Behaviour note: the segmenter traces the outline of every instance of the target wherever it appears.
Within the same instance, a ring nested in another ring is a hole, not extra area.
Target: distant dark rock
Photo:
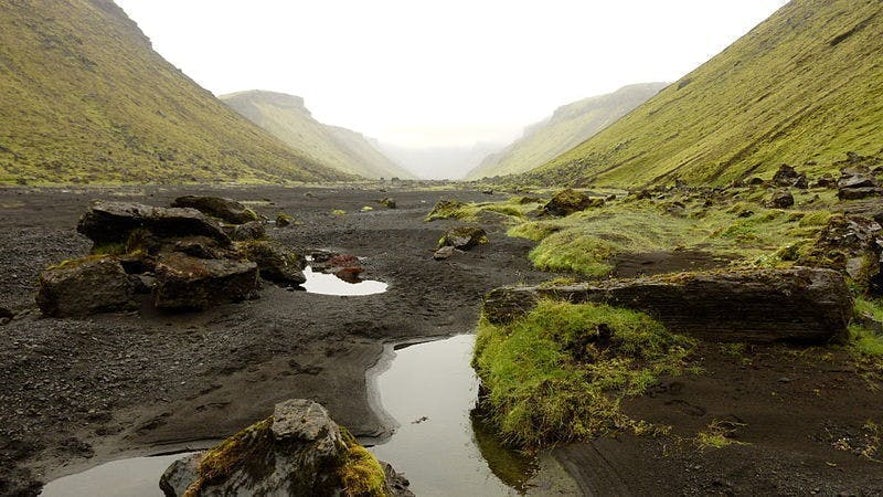
[[[776,186],[783,187],[793,187],[801,189],[806,189],[808,186],[807,178],[805,174],[799,173],[792,167],[786,164],[782,164],[773,177],[772,181]]]
[[[854,200],[878,196],[883,196],[883,190],[874,178],[867,167],[859,166],[850,166],[841,170],[841,178],[837,181],[838,195],[839,200]]]
[[[567,189],[557,192],[550,201],[543,207],[543,211],[549,215],[562,217],[593,207],[598,207],[603,206],[605,202],[603,198],[593,198],[581,192],[571,189]]]
[[[437,244],[439,249],[446,246],[450,246],[460,250],[469,250],[478,245],[488,243],[487,235],[484,229],[480,227],[464,225],[452,228],[445,232]]]
[[[448,245],[440,248],[434,252],[433,257],[434,260],[445,260],[453,256],[457,251],[453,246]]]
[[[127,274],[117,259],[113,257],[92,257],[70,262],[45,270],[40,277],[37,304],[45,316],[60,317],[85,316],[105,312],[131,311],[138,308],[139,304],[136,299],[138,282],[135,278]]]
[[[830,173],[826,173],[826,174],[816,180],[812,185],[817,188],[821,188],[832,189],[837,188],[837,181]]]
[[[295,399],[277,404],[272,416],[247,428],[206,452],[189,456],[173,463],[161,477],[160,487],[166,497],[252,496],[275,497],[318,497],[347,496],[370,497],[412,497],[407,480],[386,464],[380,462],[348,433],[333,421],[323,406],[310,400]]]
[[[156,265],[156,284],[154,294],[154,303],[157,308],[169,310],[202,310],[216,304],[243,300],[254,294],[258,287],[258,267],[254,262],[246,261],[201,259],[178,253],[172,253],[162,258]]]
[[[168,238],[194,236],[206,236],[225,246],[230,245],[230,239],[222,230],[219,224],[195,209],[183,208],[163,208],[128,202],[96,201],[78,222],[77,231],[85,235],[98,245],[127,243],[131,234],[137,230],[145,230],[158,238]]]
[[[378,203],[389,209],[395,209],[397,208],[397,204],[395,200],[392,198],[386,197],[378,201]]]
[[[276,216],[275,224],[277,228],[284,228],[290,226],[294,222],[294,218],[286,213],[281,213]]]
[[[506,287],[493,290],[484,299],[484,313],[492,323],[506,323],[529,312],[540,298],[556,298],[574,303],[595,302],[630,308],[646,312],[661,322],[671,331],[714,341],[747,342],[757,343],[782,341],[804,343],[842,342],[847,338],[847,328],[852,312],[852,298],[842,274],[834,270],[800,267],[780,270],[758,270],[727,273],[722,272],[688,273],[632,279],[609,280],[596,284],[543,287]]]
[[[792,194],[786,189],[785,189],[775,191],[767,202],[767,206],[773,208],[785,209],[793,206],[795,202]]]
[[[263,278],[283,285],[299,285],[307,282],[302,270],[307,266],[305,257],[276,242],[268,241],[253,241],[237,243],[237,250],[247,259],[256,263]]]

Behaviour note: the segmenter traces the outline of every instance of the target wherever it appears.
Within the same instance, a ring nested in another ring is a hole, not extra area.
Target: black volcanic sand
[[[326,404],[335,419],[358,435],[382,435],[387,429],[368,406],[365,371],[381,357],[382,342],[471,332],[476,324],[482,294],[497,286],[519,283],[535,284],[553,276],[533,270],[526,258],[531,242],[506,237],[502,226],[488,226],[490,244],[441,262],[431,260],[435,243],[451,221],[421,221],[438,199],[487,200],[495,198],[478,192],[263,187],[228,189],[177,188],[169,190],[153,187],[98,190],[62,190],[0,189],[0,307],[15,311],[17,317],[0,329],[0,496],[34,495],[40,483],[121,456],[160,452],[225,437],[269,414],[277,401],[298,396]],[[820,353],[799,353],[783,348],[749,350],[743,357],[731,357],[709,343],[699,351],[706,374],[664,383],[649,396],[626,404],[626,410],[637,417],[676,426],[671,435],[659,438],[626,436],[555,449],[553,456],[575,476],[585,495],[838,495],[883,495],[883,465],[836,448],[838,439],[859,440],[866,420],[883,421],[883,394],[870,389],[844,353],[835,351],[819,362]],[[220,306],[204,313],[169,315],[147,312],[62,320],[41,318],[33,303],[37,276],[45,266],[85,254],[91,244],[75,231],[76,221],[94,198],[128,200],[167,206],[174,197],[187,194],[221,195],[247,201],[257,211],[273,219],[279,211],[293,215],[301,224],[271,231],[271,236],[299,250],[330,249],[365,257],[366,278],[389,282],[389,292],[365,297],[322,296],[265,285],[258,300]],[[739,423],[737,438],[748,444],[701,452],[685,440],[716,419]],[[633,264],[643,273],[668,263],[668,256]],[[375,202],[386,195],[396,199],[399,209],[389,211]],[[349,212],[342,217],[330,214],[335,208]],[[366,204],[375,210],[358,212]]]

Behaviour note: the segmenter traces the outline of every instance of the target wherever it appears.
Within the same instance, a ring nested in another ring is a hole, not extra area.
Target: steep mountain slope
[[[481,164],[467,175],[467,179],[477,179],[491,176],[520,173],[542,165],[578,145],[652,97],[666,85],[662,83],[648,83],[627,86],[609,94],[587,98],[558,108],[552,116],[525,129],[523,136],[499,153],[491,155],[484,159]]]
[[[304,151],[318,161],[343,171],[371,178],[388,177],[410,178],[413,176],[386,157],[358,133],[344,128],[327,126],[314,119],[301,97],[266,91],[253,90],[220,96],[221,100],[237,112],[291,146]]]
[[[750,175],[770,176],[781,163],[806,164],[805,170],[816,173],[833,168],[831,163],[851,151],[867,156],[883,152],[883,34],[883,3],[879,0],[793,0],[720,54],[602,132],[529,175],[532,179],[548,183],[586,184],[590,183],[629,186],[666,182],[678,177],[687,181],[720,184]]]
[[[225,106],[153,51],[149,40],[112,0],[5,0],[0,3],[0,181],[71,182],[135,182],[320,180],[346,177],[287,147]]]

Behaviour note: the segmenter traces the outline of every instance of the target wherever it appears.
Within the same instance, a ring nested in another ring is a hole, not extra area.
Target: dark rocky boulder
[[[480,227],[464,225],[452,228],[445,232],[438,242],[438,249],[447,246],[451,246],[459,250],[469,250],[478,245],[488,243],[487,235],[484,229]]]
[[[446,260],[454,255],[459,251],[453,246],[447,245],[440,248],[434,252],[433,257],[434,260]]]
[[[846,167],[841,172],[841,178],[837,181],[838,195],[839,200],[855,200],[877,196],[883,196],[883,190],[866,167]]]
[[[785,209],[794,205],[795,201],[793,196],[789,190],[785,189],[781,189],[774,192],[767,202],[767,206],[773,208]]]
[[[793,187],[801,189],[805,189],[808,187],[808,183],[806,175],[802,173],[798,173],[793,167],[786,164],[782,164],[774,175],[772,181],[776,186],[783,187]]]
[[[183,208],[163,208],[128,202],[96,201],[78,222],[77,231],[91,239],[96,245],[115,244],[126,244],[131,234],[137,230],[143,230],[158,238],[169,238],[195,236],[206,236],[225,246],[230,245],[230,239],[222,230],[219,224],[195,209]]]
[[[38,294],[36,300],[39,307],[44,315],[55,317],[70,317],[85,316],[105,312],[131,311],[140,307],[137,299],[139,280],[127,274],[119,260],[113,257],[91,257],[68,262],[46,270],[40,275]]]
[[[233,241],[243,241],[262,240],[267,237],[265,223],[258,221],[254,221],[238,225],[229,226],[225,228],[225,231]]]
[[[309,400],[296,399],[277,404],[271,417],[249,427],[206,452],[189,456],[174,463],[162,475],[159,485],[166,497],[198,497],[244,495],[259,495],[265,497],[320,497],[343,496],[376,497],[412,497],[407,481],[387,464],[380,463],[345,430],[338,426],[320,404]]]
[[[205,214],[231,224],[243,224],[249,222],[258,220],[256,213],[239,202],[231,199],[225,198],[205,196],[184,196],[175,199],[171,205],[172,207],[183,208],[193,208]]]
[[[179,253],[173,253],[162,257],[156,265],[156,280],[154,292],[154,303],[157,308],[169,310],[202,310],[217,304],[234,301],[240,301],[252,296],[258,287],[258,267],[254,262],[225,259],[217,260],[202,259]]]
[[[395,200],[392,198],[386,197],[378,201],[378,203],[389,209],[395,209],[397,208],[397,204]]]
[[[593,198],[581,192],[571,189],[566,189],[556,193],[548,203],[543,207],[543,211],[547,214],[554,216],[566,216],[593,207],[598,207],[603,206],[605,202],[603,198]]]
[[[275,222],[276,228],[284,228],[290,226],[294,222],[294,218],[286,213],[281,213],[276,216]]]
[[[303,284],[306,280],[302,270],[307,266],[305,257],[276,242],[266,241],[239,242],[237,246],[239,253],[249,260],[257,264],[261,277],[268,280],[282,285],[291,286]]]
[[[759,343],[782,341],[804,343],[822,343],[845,340],[852,309],[852,301],[843,276],[838,271],[801,267],[787,269],[732,272],[689,273],[633,279],[611,280],[597,284],[543,287],[505,287],[494,290],[485,297],[484,313],[492,323],[506,323],[529,312],[540,298],[553,298],[576,303],[599,302],[644,311],[656,318],[672,332],[687,334],[712,341],[747,342]]]

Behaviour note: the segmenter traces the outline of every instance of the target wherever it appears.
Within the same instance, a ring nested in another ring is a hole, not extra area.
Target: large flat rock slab
[[[502,287],[489,292],[484,299],[484,313],[493,324],[504,324],[529,312],[540,298],[551,298],[577,303],[594,302],[635,309],[648,313],[664,324],[670,331],[716,341],[761,343],[772,342],[825,343],[845,340],[852,311],[852,301],[843,276],[834,270],[795,267],[790,269],[692,273],[631,279],[610,280],[598,283],[567,286]]]

